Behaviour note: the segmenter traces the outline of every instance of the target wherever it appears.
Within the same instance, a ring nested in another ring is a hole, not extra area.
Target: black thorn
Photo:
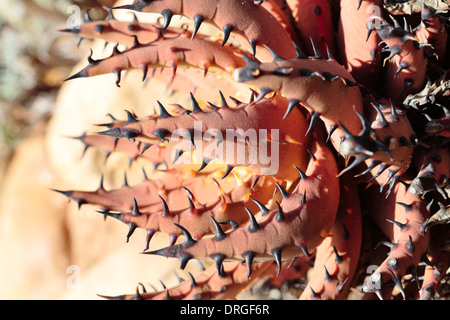
[[[362,0],[358,0],[358,3],[357,10],[359,10],[362,3]]]
[[[412,211],[413,207],[412,205],[409,205],[405,203],[400,202],[396,202],[396,204],[401,205],[403,208],[404,206],[405,211],[408,212]]]
[[[300,246],[301,249],[303,253],[304,254],[309,257],[310,256],[312,255],[309,253],[307,248],[305,244],[302,243]]]
[[[348,276],[344,281],[337,286],[337,290],[340,294],[341,293],[344,287],[348,280]]]
[[[381,164],[377,173],[368,180],[367,183],[377,178],[391,165],[383,164]]]
[[[113,13],[113,9],[106,6],[102,6],[104,10],[108,12],[108,20],[116,20],[116,19]]]
[[[306,191],[305,191],[302,197],[301,201],[301,205],[305,205],[306,203]]]
[[[222,92],[222,91],[219,90],[219,93],[221,101],[221,108],[227,108],[229,107],[225,98]]]
[[[147,229],[146,232],[146,246],[143,251],[145,251],[149,249],[150,242],[153,236],[156,232],[154,229]]]
[[[222,179],[226,178],[231,172],[234,168],[233,166],[229,165],[228,164],[226,170],[224,174],[221,178]]]
[[[171,133],[167,129],[161,128],[154,131],[153,134],[163,142],[169,142],[169,140],[164,137],[168,135]]]
[[[402,88],[398,94],[399,96],[403,94],[403,93],[408,87],[412,86],[414,82],[413,79],[410,79],[408,78],[404,80],[404,83]]]
[[[215,253],[210,255],[210,256],[216,263],[216,270],[219,276],[219,277],[223,278],[226,277],[226,273],[224,271],[223,266],[223,262],[226,257],[224,254],[219,253]]]
[[[326,45],[327,57],[328,60],[335,60],[335,59],[332,55],[329,49],[328,45]]]
[[[368,173],[373,169],[380,164],[381,164],[381,161],[372,161],[370,165],[369,165],[367,169],[362,172],[358,174],[354,175],[354,177],[359,177],[364,175]]]
[[[276,67],[272,72],[272,74],[277,76],[286,77],[290,76],[292,74],[293,68],[291,67]]]
[[[143,75],[142,79],[143,83],[147,78],[148,74],[148,66],[147,64],[143,64],[142,67]]]
[[[183,186],[183,188],[186,192],[188,196],[191,200],[194,200],[194,196],[193,194],[187,187]]]
[[[289,198],[290,194],[279,184],[276,181],[276,186],[277,186],[281,194],[283,199],[285,199]]]
[[[321,54],[317,48],[312,38],[310,36],[311,45],[312,43],[312,48],[314,52],[314,58],[317,59],[323,59],[322,55]]]
[[[176,225],[183,233],[185,237],[185,241],[183,242],[183,246],[188,247],[189,247],[195,244],[196,242],[192,237],[190,233],[183,227],[180,225],[175,223],[175,227]]]
[[[408,228],[407,224],[404,224],[394,220],[388,219],[385,220],[397,226],[403,231],[407,229]]]
[[[299,70],[299,75],[303,77],[310,78],[314,77],[316,74],[317,73],[312,71],[312,70],[305,68],[303,68]]]
[[[137,225],[133,223],[130,222],[126,224],[129,226],[129,230],[127,235],[126,236],[126,242],[128,243],[130,238],[136,229],[137,227]]]
[[[89,11],[86,11],[84,17],[85,22],[91,22],[93,21],[91,17],[90,16]]]
[[[142,289],[143,294],[144,293],[147,293],[147,291],[144,285],[145,284],[139,283],[139,285]]]
[[[297,56],[297,59],[306,59],[308,58],[301,50],[298,45],[294,42],[293,44],[295,48]]]
[[[252,271],[252,266],[253,260],[255,256],[255,253],[251,251],[247,251],[243,253],[242,256],[244,258],[247,268],[247,276],[246,280],[248,281]]]
[[[139,136],[139,132],[133,129],[127,129],[122,132],[122,136],[129,140],[129,141],[134,142],[136,137]]]
[[[378,123],[379,126],[384,127],[389,126],[389,124],[386,120],[383,113],[382,112],[379,108],[375,103],[371,103],[372,107],[373,106],[377,113],[380,120]]]
[[[409,66],[409,64],[407,62],[403,61],[402,60],[399,64],[399,66],[394,75],[394,79],[396,78],[401,71],[408,68]]]
[[[399,178],[398,176],[394,176],[389,184],[389,188],[386,195],[386,199],[389,196],[394,187],[397,182],[398,182]]]
[[[85,39],[81,36],[79,36],[77,42],[76,48],[79,48],[83,39]]]
[[[125,187],[129,186],[126,172],[124,172],[124,179],[123,186]]]
[[[243,54],[239,56],[245,61],[246,65],[245,67],[247,67],[251,69],[256,69],[258,68],[260,64],[256,61],[251,59],[251,58],[246,55]]]
[[[212,103],[211,102],[207,102],[210,107],[214,110],[218,110],[220,108],[218,107]]]
[[[72,27],[74,28],[70,28],[57,30],[59,32],[66,32],[75,34],[79,34],[81,30],[80,29],[79,27]]]
[[[166,290],[167,288],[165,284],[164,284],[162,280],[159,280],[161,285],[162,285],[163,289]]]
[[[136,122],[138,121],[136,117],[133,113],[128,110],[125,110],[125,111],[127,115],[127,119],[126,124],[130,124],[131,123]]]
[[[295,99],[289,99],[289,103],[285,114],[283,117],[284,120],[290,113],[294,108],[295,107],[299,105],[300,101]]]
[[[159,107],[160,113],[158,117],[158,121],[160,119],[169,118],[173,116],[169,113],[168,112],[165,108],[160,102],[160,101],[157,100],[157,103]]]
[[[204,16],[199,14],[198,14],[194,16],[194,25],[192,34],[191,39],[193,39],[197,33],[201,25],[204,20]]]
[[[326,282],[329,282],[333,280],[332,276],[329,273],[325,265],[322,267],[324,267],[325,277]]]
[[[202,110],[199,105],[197,101],[191,91],[190,96],[192,104],[192,109],[193,107],[192,113],[197,113],[202,112]]]
[[[336,264],[340,264],[342,262],[342,258],[339,254],[335,246],[333,246],[333,248],[335,256],[335,260]]]
[[[330,141],[331,136],[338,127],[337,125],[332,125],[329,130],[326,141],[328,144],[329,139]]]
[[[232,96],[229,96],[229,97],[235,104],[235,106],[239,106],[239,105],[243,104],[243,102],[236,98]]]
[[[115,69],[114,71],[113,69],[113,73],[116,79],[116,82],[115,83],[117,87],[120,87],[121,77],[121,71],[123,70],[119,69]]]
[[[191,284],[191,288],[194,288],[198,286],[198,285],[195,280],[195,279],[191,273],[189,272],[188,271],[189,278],[190,276]]]
[[[112,55],[110,56],[114,56],[120,54],[121,52],[119,49],[119,44],[116,44],[113,49]]]
[[[169,246],[171,246],[175,245],[176,242],[179,236],[177,234],[173,233],[169,233]]]
[[[180,261],[180,269],[183,270],[184,270],[186,266],[190,259],[192,259],[192,256],[188,254],[189,255],[183,255],[179,257]]]
[[[387,241],[380,241],[375,247],[374,249],[376,249],[380,247],[382,245],[386,246],[387,247],[391,250],[397,247],[397,244],[392,243]]]
[[[309,134],[311,130],[313,130],[315,126],[317,123],[317,121],[320,117],[320,113],[314,112],[315,111],[311,112],[311,118],[309,126],[305,134],[305,136]]]
[[[239,224],[233,220],[226,220],[228,221],[220,222],[218,223],[221,224],[228,224],[230,225],[232,229],[234,229],[239,226]]]
[[[152,144],[144,143],[144,146],[140,152],[140,156],[141,155],[146,151],[152,146]]]
[[[216,234],[213,239],[215,241],[221,241],[226,238],[226,235],[222,228],[221,228],[219,223],[215,220],[213,216],[210,216],[211,219],[214,225],[216,230]]]
[[[194,203],[193,204],[193,199],[192,201],[191,197],[188,196],[188,200],[190,209],[190,213],[193,214],[194,214],[198,211],[197,210]]]
[[[233,28],[231,25],[226,25],[224,26],[223,27],[223,33],[224,31],[223,41],[221,46],[223,47],[225,45],[229,38]]]
[[[184,152],[184,150],[182,150],[174,148],[174,156],[172,160],[173,161],[171,162],[175,164]]]
[[[258,96],[256,97],[255,102],[259,102],[262,99],[268,94],[273,91],[272,89],[264,87],[261,87],[260,90],[260,92]]]
[[[301,180],[305,180],[307,179],[307,175],[300,169],[301,168],[295,167],[298,172],[299,172]]]
[[[251,199],[259,208],[261,212],[262,217],[263,216],[269,213],[271,211],[259,201],[255,199]]]
[[[251,40],[249,41],[250,47],[251,45],[253,59],[255,58],[256,54],[256,40]]]
[[[73,191],[64,191],[53,189],[50,190],[60,193],[61,194],[62,194],[70,199],[72,199],[72,197]]]
[[[269,51],[273,58],[273,62],[279,61],[283,61],[286,60],[286,59],[280,56],[271,48],[267,46],[266,45],[266,49],[269,50]]]
[[[250,220],[250,224],[248,228],[248,231],[251,233],[257,232],[260,228],[259,224],[257,223],[256,219],[252,213],[248,208],[244,207],[244,208],[249,216]]]
[[[329,72],[323,72],[322,75],[324,78],[330,81],[336,81],[341,78],[337,75],[334,75]]]
[[[135,296],[130,299],[132,300],[144,300],[139,291],[139,287],[140,286],[136,287],[136,294]]]
[[[251,190],[255,187],[259,180],[261,176],[256,174],[255,175],[253,179],[251,184],[250,189]]]
[[[111,217],[118,220],[123,222],[125,223],[127,223],[122,220],[123,214],[119,213],[114,213],[110,212],[107,210],[99,210],[95,211],[97,212],[104,215],[105,220],[107,216],[108,217]]]
[[[351,87],[358,86],[359,86],[359,84],[355,82],[345,78],[342,78],[347,86]]]
[[[403,299],[407,298],[405,297],[405,293],[403,287],[401,283],[401,280],[399,275],[394,275],[393,278],[393,280],[396,286],[399,290],[402,295]]]
[[[309,288],[311,292],[311,298],[314,299],[318,299],[319,297],[315,291],[313,290],[311,286],[309,286]]]
[[[133,203],[131,215],[135,217],[141,216],[142,213],[139,210],[137,202],[134,196],[133,198]]]
[[[442,272],[442,267],[439,265],[431,262],[426,254],[423,258],[424,263],[429,266],[435,269],[440,273]]]
[[[274,257],[278,267],[277,273],[277,277],[278,276],[281,270],[282,263],[282,259],[281,258],[282,252],[280,248],[274,248],[271,252]]]
[[[171,216],[170,210],[169,209],[167,203],[161,195],[158,195],[161,200],[162,205],[163,209],[161,215],[162,217],[166,218]]]
[[[411,235],[408,235],[409,239],[407,243],[406,242],[405,246],[407,250],[410,254],[414,253],[415,249],[414,243],[413,243]]]
[[[345,224],[346,223],[342,223],[343,227],[343,236],[344,240],[347,240],[349,237],[350,236],[347,228]]]
[[[97,24],[94,28],[98,33],[102,34],[104,31],[105,26],[101,24]]]
[[[285,220],[285,217],[280,204],[279,204],[277,200],[276,202],[278,209],[278,211],[276,216],[276,220],[277,222],[281,222]]]
[[[161,13],[162,17],[163,16],[164,20],[163,27],[162,25],[161,30],[164,30],[169,26],[173,15],[171,11],[167,9],[163,10]]]
[[[202,171],[209,163],[212,160],[208,158],[203,158],[203,159],[202,163],[200,167],[197,171],[198,172]]]
[[[102,172],[100,179],[99,188],[97,189],[101,190],[105,190],[104,185],[104,175]]]
[[[361,123],[362,127],[361,132],[358,134],[364,136],[369,135],[373,130],[365,117],[360,113],[356,110],[355,111]]]

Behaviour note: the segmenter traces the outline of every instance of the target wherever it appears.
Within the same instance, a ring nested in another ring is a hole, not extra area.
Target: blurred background
[[[105,50],[104,43],[83,41],[77,50],[77,35],[57,32],[83,22],[84,13],[89,9],[92,17],[101,19],[107,16],[102,6],[112,6],[114,1],[104,0],[1,0],[0,5],[0,299],[99,299],[99,295],[117,295],[135,292],[139,282],[162,289],[160,280],[169,285],[176,281],[173,270],[179,266],[179,260],[138,254],[144,249],[145,233],[138,229],[128,243],[124,240],[129,228],[125,224],[107,219],[88,206],[78,209],[77,205],[50,189],[66,190],[77,189],[94,190],[98,187],[101,173],[105,174],[107,186],[121,185],[125,171],[133,182],[133,168],[129,168],[126,159],[110,157],[105,166],[105,153],[91,149],[83,155],[83,145],[73,138],[92,128],[92,124],[104,122],[108,112],[122,117],[124,108],[140,113],[140,109],[149,108],[149,94],[162,91],[164,87],[155,83],[142,90],[135,90],[140,83],[140,73],[134,80],[132,72],[118,89],[110,75],[62,83],[62,81],[86,64],[86,59],[92,47],[96,54]],[[161,247],[168,244],[168,238],[161,237],[152,240],[152,245]],[[141,167],[135,165],[140,174],[135,179],[141,179]]]

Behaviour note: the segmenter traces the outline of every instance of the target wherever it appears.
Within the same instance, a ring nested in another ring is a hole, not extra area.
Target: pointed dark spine
[[[248,231],[251,233],[257,232],[260,228],[259,224],[257,223],[256,219],[252,213],[249,209],[245,207],[246,208],[244,208],[249,216],[250,220],[250,226],[248,227]]]
[[[210,216],[211,219],[214,225],[216,230],[216,234],[213,239],[213,240],[217,242],[220,241],[224,240],[226,238],[226,234],[225,233],[218,222],[215,220],[213,216]]]

